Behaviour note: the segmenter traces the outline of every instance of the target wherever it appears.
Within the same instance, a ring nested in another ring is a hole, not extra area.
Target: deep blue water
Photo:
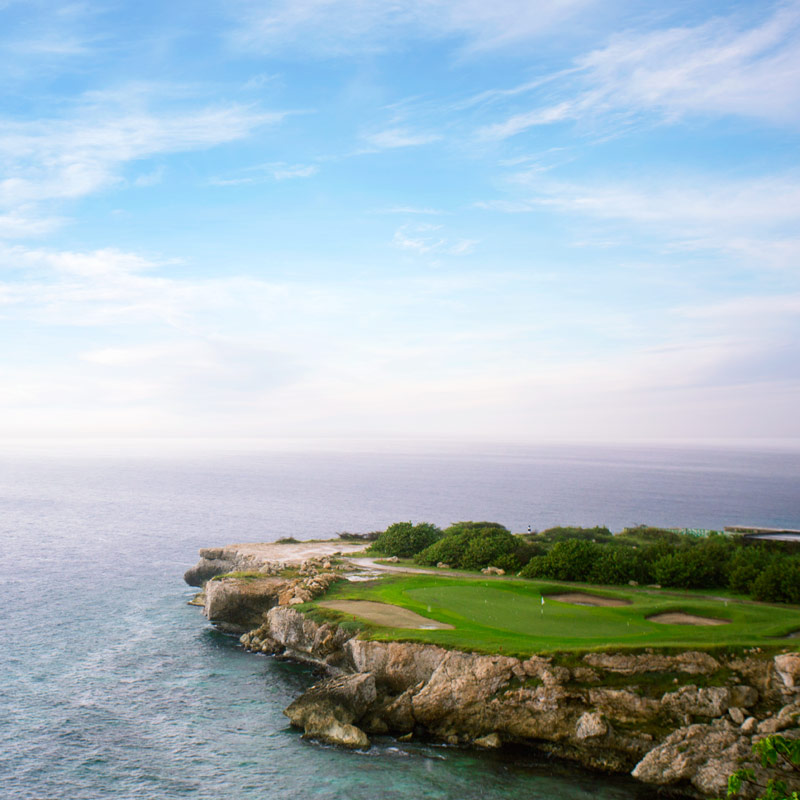
[[[193,593],[180,578],[202,547],[234,542],[329,536],[340,530],[370,531],[402,518],[446,524],[461,519],[496,519],[516,531],[562,523],[606,524],[615,529],[640,522],[709,528],[738,523],[800,527],[800,453],[774,450],[575,447],[505,447],[394,452],[269,452],[237,447],[186,447],[178,454],[151,444],[92,447],[19,444],[0,454],[0,552],[4,563],[0,617],[0,798],[98,800],[105,798],[345,798],[522,798],[628,800],[650,796],[631,784],[590,775],[524,753],[484,754],[449,748],[381,741],[367,754],[345,752],[302,741],[280,712],[314,678],[304,667],[242,652],[234,639],[217,634],[186,601]]]

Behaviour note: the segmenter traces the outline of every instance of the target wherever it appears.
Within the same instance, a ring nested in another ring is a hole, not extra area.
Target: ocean
[[[347,752],[302,740],[280,711],[315,679],[308,667],[242,652],[235,639],[216,632],[195,608],[185,605],[194,592],[182,582],[182,572],[196,562],[198,548],[236,542],[333,537],[338,531],[374,531],[400,519],[444,524],[465,519],[500,521],[515,532],[561,524],[605,524],[615,530],[638,523],[707,528],[739,524],[800,528],[800,452],[791,448],[569,445],[370,446],[303,443],[292,447],[278,443],[18,442],[0,452],[0,551],[4,562],[0,633],[0,798],[31,800],[316,798],[320,800],[390,798],[642,800],[653,793],[627,780],[594,775],[521,749],[490,753],[379,738],[367,753]]]

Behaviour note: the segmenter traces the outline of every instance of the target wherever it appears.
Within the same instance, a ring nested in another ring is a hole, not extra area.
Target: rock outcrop
[[[599,770],[632,773],[636,779],[669,791],[703,797],[724,796],[728,774],[743,766],[753,768],[761,782],[767,777],[752,757],[752,744],[767,734],[779,733],[791,738],[800,737],[800,653],[767,654],[756,648],[737,654],[693,652],[589,653],[579,658],[535,655],[527,659],[461,652],[418,643],[368,641],[335,624],[316,622],[295,608],[322,594],[341,574],[324,559],[308,559],[286,578],[282,563],[260,562],[232,548],[201,551],[201,563],[187,574],[187,582],[205,582],[204,611],[213,622],[230,631],[248,630],[240,639],[246,649],[317,664],[327,675],[285,709],[291,724],[303,730],[304,736],[351,748],[368,748],[370,735],[425,736],[449,743],[496,749],[506,743],[522,743]],[[217,576],[231,571],[248,572],[247,577]]]
[[[371,734],[422,735],[450,743],[495,748],[506,742],[529,744],[551,753],[604,771],[631,772],[638,780],[701,797],[725,795],[727,776],[740,766],[757,766],[750,755],[753,742],[766,733],[781,731],[794,735],[800,715],[800,690],[795,686],[794,659],[757,653],[736,657],[691,651],[674,655],[654,653],[624,654],[591,653],[567,666],[546,655],[527,659],[466,653],[415,643],[364,641],[332,624],[314,622],[290,606],[276,606],[267,613],[261,627],[241,638],[246,648],[312,662],[324,668],[333,677],[314,686],[285,711],[293,725],[302,728],[306,736],[350,747],[366,747]],[[753,676],[761,691],[747,682]]]

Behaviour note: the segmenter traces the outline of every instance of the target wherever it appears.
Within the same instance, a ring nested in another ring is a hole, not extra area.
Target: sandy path
[[[454,626],[426,618],[407,609],[394,605],[371,601],[351,600],[334,600],[330,601],[321,601],[318,605],[358,616],[370,622],[387,627],[411,629],[453,629]]]
[[[351,554],[363,551],[369,543],[362,544],[336,540],[317,542],[300,542],[296,544],[264,543],[242,543],[226,546],[237,551],[244,556],[251,555],[261,561],[279,562],[289,564],[298,564],[307,559],[319,557],[330,557],[336,554]]]

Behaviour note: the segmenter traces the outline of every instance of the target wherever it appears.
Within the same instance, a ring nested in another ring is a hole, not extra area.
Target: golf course
[[[757,603],[743,598],[710,596],[707,592],[670,591],[641,587],[602,587],[588,584],[450,577],[438,575],[394,575],[363,582],[340,582],[330,588],[322,603],[310,603],[304,608],[315,617],[362,629],[362,635],[370,639],[424,642],[467,651],[525,656],[531,653],[580,652],[603,649],[760,647],[765,649],[790,647],[796,640],[787,637],[800,629],[800,607]],[[419,627],[409,627],[408,612],[418,615]]]

